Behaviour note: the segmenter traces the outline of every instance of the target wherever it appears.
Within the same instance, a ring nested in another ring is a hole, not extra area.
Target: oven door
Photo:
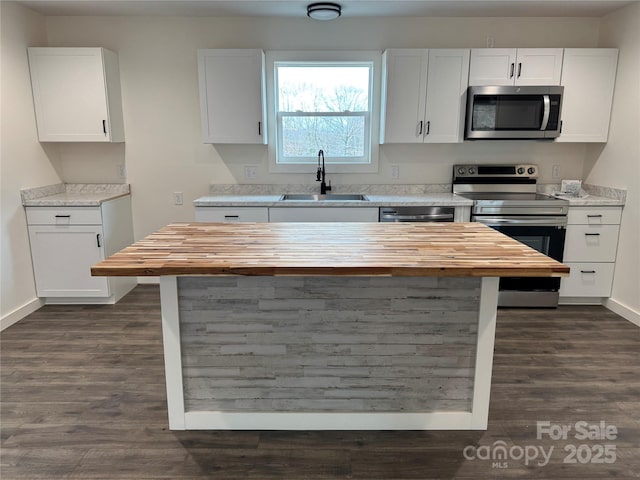
[[[562,261],[566,234],[566,217],[530,217],[529,219],[513,217],[490,218],[472,217],[472,220],[488,225],[506,235],[558,261]],[[553,277],[502,277],[500,281],[499,306],[550,307],[557,306],[561,278]]]

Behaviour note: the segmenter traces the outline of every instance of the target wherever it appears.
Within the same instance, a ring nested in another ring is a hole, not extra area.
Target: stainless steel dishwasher
[[[427,206],[403,206],[401,207],[382,207],[379,211],[379,222],[454,222],[455,207]]]

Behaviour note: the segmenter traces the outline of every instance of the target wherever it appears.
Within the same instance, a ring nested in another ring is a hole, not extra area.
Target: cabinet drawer
[[[197,222],[269,222],[268,207],[195,207],[195,218]]]
[[[100,207],[26,207],[27,224],[32,225],[98,225],[102,224],[102,217]]]
[[[560,296],[571,297],[606,297],[610,296],[612,285],[614,270],[614,263],[567,263],[571,270],[569,277],[562,278],[560,292]]]
[[[567,229],[563,261],[568,262],[580,262],[584,261],[597,262],[615,262],[619,227],[618,225],[571,225]]]
[[[622,209],[619,207],[570,207],[567,220],[570,225],[575,224],[598,225],[612,224],[619,225],[621,220],[621,213]]]

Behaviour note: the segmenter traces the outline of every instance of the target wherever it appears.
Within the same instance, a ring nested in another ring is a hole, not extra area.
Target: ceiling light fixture
[[[339,4],[331,3],[315,3],[307,6],[307,16],[312,19],[325,21],[335,19],[341,16],[341,7]]]

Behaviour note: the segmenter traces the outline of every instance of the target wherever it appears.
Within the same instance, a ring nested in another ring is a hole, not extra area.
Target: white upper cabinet
[[[384,73],[383,82],[383,106],[381,128],[381,143],[455,143],[463,141],[464,116],[469,60],[469,49],[387,49],[383,56]]]
[[[383,55],[383,92],[381,130],[381,143],[422,143],[423,138],[428,60],[428,49],[391,49],[385,51]]]
[[[39,141],[45,142],[124,142],[123,118],[118,61],[116,54],[103,48],[68,48],[38,47],[28,49],[32,88]]]
[[[562,111],[561,115],[562,125],[561,133],[556,142],[606,142],[608,138],[609,127],[616,73],[618,54],[618,49],[565,48],[561,84],[564,88]]]
[[[256,49],[198,49],[199,84],[203,143],[267,144],[266,128],[264,60],[264,51]]]
[[[430,49],[429,53],[426,98],[426,105],[424,141],[431,143],[455,143],[462,142],[464,138],[464,123],[465,117],[467,81],[469,68],[469,49]]]
[[[488,49],[471,49],[471,55],[469,77],[469,86],[501,85],[521,85],[525,86],[548,85],[560,85],[562,67],[563,49],[559,48],[522,48],[518,49],[512,48],[492,48]]]

